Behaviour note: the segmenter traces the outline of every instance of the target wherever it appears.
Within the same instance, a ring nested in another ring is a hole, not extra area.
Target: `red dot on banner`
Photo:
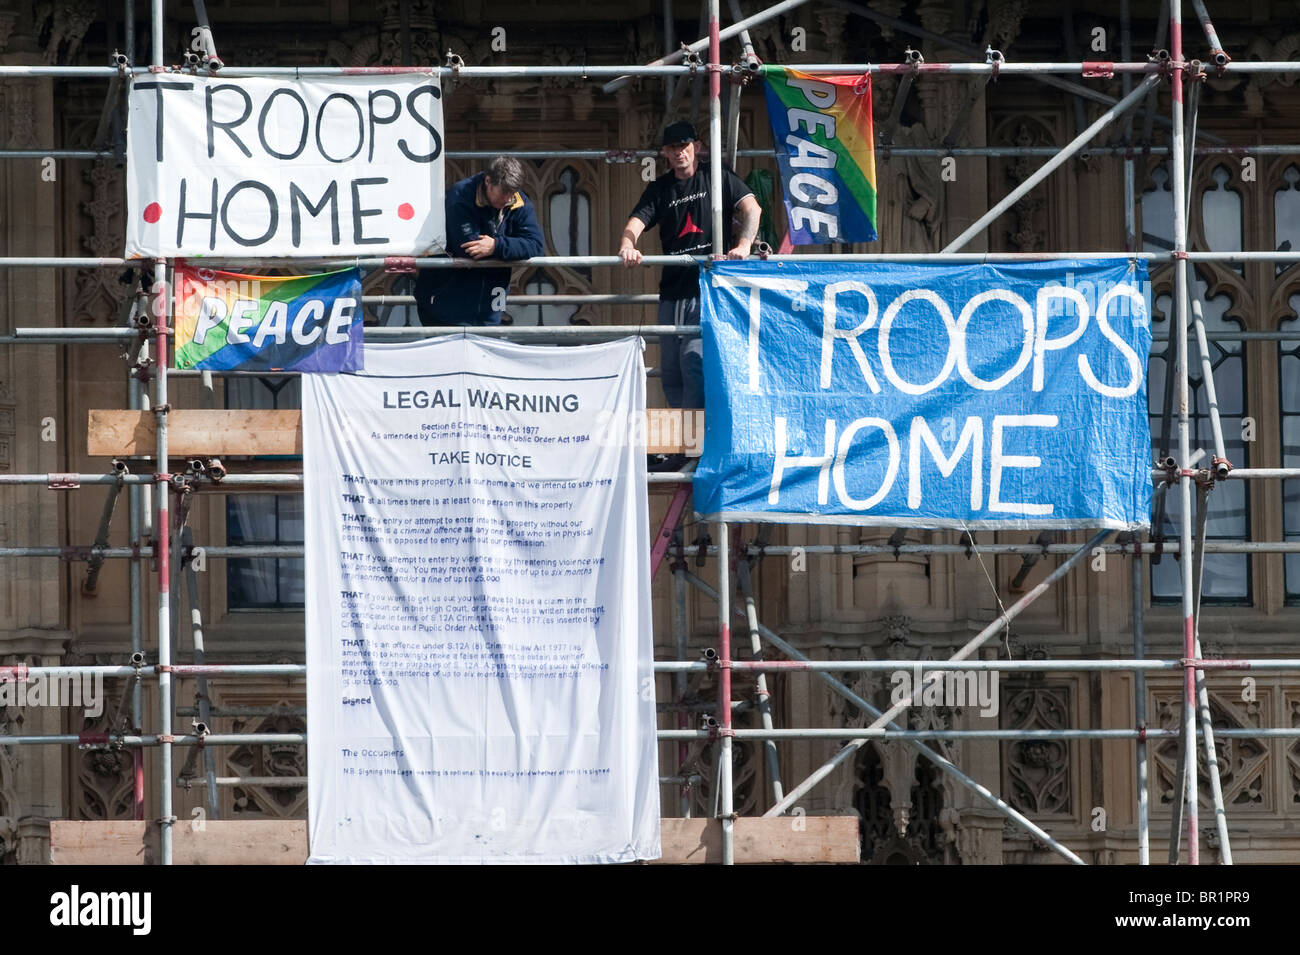
[[[415,213],[412,205],[408,203],[402,203],[398,208],[397,212],[399,217],[404,220],[409,220],[413,218]]]
[[[145,221],[151,224],[159,221],[162,214],[161,205],[155,202],[150,204],[143,210],[143,217]]]

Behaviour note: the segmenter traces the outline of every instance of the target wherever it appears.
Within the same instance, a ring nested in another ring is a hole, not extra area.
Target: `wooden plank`
[[[261,865],[302,865],[308,856],[306,822],[301,820],[207,821],[201,830],[195,828],[191,820],[180,820],[173,828],[173,862],[179,865],[213,865],[236,864]],[[141,821],[78,821],[52,820],[51,825],[51,863],[56,864],[122,865],[155,864],[159,858],[159,826]]]
[[[859,859],[858,819],[851,816],[789,816],[778,818],[742,817],[735,820],[735,857],[737,863],[857,863]],[[173,828],[173,855],[175,864],[209,865],[222,864],[304,864],[308,856],[306,821],[207,821],[202,830],[195,830],[189,820],[180,820]],[[158,858],[159,833],[157,824],[132,821],[51,821],[51,862],[55,864],[108,865],[154,864]],[[721,823],[717,819],[665,819],[661,820],[662,864],[721,863]]]
[[[301,413],[296,410],[175,410],[168,414],[168,455],[178,456],[269,455],[302,454]],[[90,410],[88,426],[88,454],[92,456],[150,456],[156,453],[156,417],[149,411]]]
[[[149,844],[144,821],[89,821],[51,820],[50,825],[51,864],[102,865],[141,865],[154,860],[157,854],[156,829],[152,848]]]
[[[734,851],[736,864],[807,863],[832,863],[855,864],[861,860],[857,816],[787,816],[778,818],[738,817],[734,824]],[[689,819],[666,818],[661,821],[661,864],[721,864],[721,820],[697,818]]]
[[[301,412],[297,410],[172,410],[168,416],[168,453],[174,456],[293,455],[302,453]],[[150,411],[90,409],[88,425],[88,454],[92,456],[136,457],[156,454],[156,416]],[[701,456],[704,433],[703,410],[647,409],[647,454],[683,454],[694,457]]]

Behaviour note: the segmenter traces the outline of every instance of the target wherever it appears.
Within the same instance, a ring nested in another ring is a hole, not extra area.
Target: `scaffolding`
[[[680,767],[659,782],[680,789],[683,815],[690,811],[689,790],[702,779],[687,767],[688,745],[716,747],[715,817],[721,822],[723,864],[734,863],[733,740],[760,741],[772,817],[787,811],[870,740],[899,740],[1056,854],[1077,865],[1085,861],[1018,809],[969,775],[929,743],[965,740],[1135,740],[1138,857],[1150,863],[1147,742],[1178,738],[1182,767],[1171,822],[1170,863],[1180,860],[1180,832],[1185,832],[1187,862],[1200,863],[1198,744],[1207,758],[1221,861],[1233,861],[1216,759],[1216,738],[1300,738],[1300,728],[1217,729],[1212,725],[1205,671],[1299,671],[1300,658],[1206,659],[1199,642],[1200,575],[1206,554],[1300,553],[1300,542],[1207,541],[1206,508],[1213,490],[1224,481],[1300,479],[1300,468],[1234,468],[1227,458],[1207,343],[1212,339],[1294,341],[1300,331],[1208,333],[1188,263],[1297,262],[1300,251],[1193,252],[1188,249],[1189,178],[1195,156],[1296,154],[1293,145],[1226,146],[1197,131],[1197,88],[1211,75],[1300,73],[1300,62],[1244,62],[1225,53],[1201,0],[1191,0],[1211,51],[1207,62],[1185,58],[1182,0],[1165,1],[1153,52],[1144,60],[1132,59],[1128,3],[1124,0],[1122,61],[1013,63],[991,48],[971,62],[929,63],[910,48],[900,63],[798,65],[805,73],[893,74],[901,83],[878,147],[881,156],[1045,156],[1049,160],[938,253],[763,255],[771,261],[1009,262],[1076,258],[1078,254],[963,252],[989,225],[1073,156],[1122,156],[1127,249],[1099,257],[1173,264],[1174,387],[1177,449],[1151,469],[1158,496],[1179,495],[1179,540],[1155,543],[1102,531],[1084,543],[976,544],[969,534],[958,544],[909,544],[898,534],[887,544],[770,545],[765,529],[752,541],[735,540],[729,524],[716,525],[716,542],[670,540],[684,512],[690,470],[649,476],[650,483],[677,489],[653,557],[671,557],[674,659],[655,661],[655,672],[672,678],[676,699],[658,708],[677,715],[678,728],[658,730],[659,741],[679,743]],[[0,342],[13,347],[117,342],[127,350],[129,407],[156,417],[155,472],[136,475],[120,460],[108,474],[0,474],[0,486],[106,487],[108,497],[93,546],[0,546],[0,558],[40,558],[88,562],[90,589],[105,559],[129,561],[131,656],[121,666],[0,666],[0,681],[78,676],[124,679],[126,688],[111,732],[0,736],[0,744],[129,748],[133,756],[135,816],[145,818],[144,746],[159,750],[160,862],[173,862],[175,747],[188,749],[187,779],[201,754],[208,812],[216,819],[218,787],[228,785],[298,786],[304,777],[218,777],[211,747],[306,743],[306,733],[212,733],[212,719],[267,711],[212,707],[206,679],[305,675],[301,664],[206,664],[188,511],[195,493],[223,494],[250,487],[300,494],[303,475],[287,473],[230,474],[200,456],[176,465],[169,449],[169,380],[200,374],[210,394],[213,374],[169,370],[172,261],[158,259],[150,298],[140,290],[126,327],[114,329],[17,328]],[[1023,557],[1019,585],[1037,559],[1066,558],[945,661],[904,661],[924,671],[1125,672],[1133,674],[1135,726],[1106,729],[907,730],[896,720],[915,702],[920,688],[883,712],[844,681],[845,674],[896,671],[899,660],[814,661],[758,619],[753,579],[762,557],[804,554],[901,556],[980,553]],[[907,90],[921,77],[981,79],[964,106],[967,114],[990,78],[1023,76],[1108,107],[1063,148],[963,147],[952,134],[941,148],[895,147],[890,143]],[[1127,659],[979,660],[972,655],[1078,565],[1096,553],[1118,555],[1132,562],[1133,653]],[[744,19],[733,1],[734,23],[722,30],[718,0],[707,0],[708,35],[648,65],[466,66],[450,54],[447,66],[381,67],[364,72],[437,74],[444,79],[576,77],[615,89],[632,76],[679,80],[707,72],[709,175],[718,184],[723,171],[723,77],[740,85],[760,69],[747,30],[807,1],[787,0]],[[152,0],[150,65],[135,65],[133,0],[127,0],[125,49],[106,67],[0,66],[0,80],[18,77],[102,79],[111,84],[101,132],[121,84],[134,75],[163,71],[220,72],[223,77],[337,75],[358,70],[327,67],[235,68],[221,62],[202,1],[193,4],[202,48],[178,67],[167,67],[163,46],[164,2]],[[811,675],[872,720],[863,727],[775,727],[766,676],[796,672]],[[1177,555],[1181,575],[1182,657],[1146,658],[1142,567],[1151,554]],[[1173,248],[1168,253],[1137,251],[1135,162],[1145,155],[1168,155],[1172,172]],[[699,334],[698,329],[651,325],[476,329],[522,341],[568,342]],[[1189,409],[1190,328],[1208,390],[1214,448],[1208,467],[1192,446]],[[1181,673],[1182,725],[1177,731],[1146,727],[1146,674]],[[793,786],[780,774],[777,740],[848,740],[831,759]],[[686,596],[689,587],[718,603],[718,643],[697,660],[687,659]],[[6,257],[0,268],[117,268],[141,266],[140,260],[87,257]],[[517,304],[597,303],[631,307],[655,302],[655,295],[510,295]],[[1098,132],[1147,104],[1143,144],[1091,145]],[[627,164],[656,153],[643,149],[587,150],[542,149],[513,152],[524,158],[580,157]],[[143,643],[145,562],[156,565],[157,661],[149,664]],[[123,157],[97,140],[93,149],[0,149],[0,159]],[[962,45],[850,2],[827,4],[954,50]],[[208,557],[302,557],[301,545],[204,546]],[[182,577],[189,599],[193,664],[173,662]],[[618,256],[539,256],[513,265],[606,268],[623,264]],[[368,342],[461,333],[460,328],[366,328]],[[129,514],[129,545],[111,546],[107,537],[116,499],[125,489]],[[687,703],[688,679],[714,678],[718,695],[713,706]],[[1124,93],[1118,100],[1062,77],[1123,78]],[[722,190],[712,189],[713,260],[724,254]],[[177,709],[174,682],[185,676],[199,680],[198,706]],[[144,733],[143,686],[157,690],[159,731]],[[732,617],[747,626],[752,660],[734,658]],[[716,559],[717,587],[688,570],[687,557]],[[402,263],[423,268],[476,268],[473,261],[422,258]],[[390,268],[389,258],[328,259],[332,267]],[[647,265],[707,264],[710,257],[644,256]],[[748,707],[759,710],[762,729],[737,728],[732,715]],[[745,52],[734,65],[723,62],[721,42],[738,36]],[[734,699],[733,678],[756,683],[756,704]],[[1171,116],[1154,115],[1154,91],[1169,84]],[[291,264],[283,260],[229,259],[218,263],[231,268]],[[1151,127],[1158,122],[1172,130],[1169,146],[1151,146]],[[406,296],[366,296],[365,307],[412,303]],[[771,157],[769,150],[737,150],[734,124],[729,139],[732,156]],[[176,715],[196,717],[191,733],[176,732]],[[487,158],[496,152],[452,150],[450,157]],[[687,715],[702,711],[703,727],[690,729]],[[295,258],[295,267],[327,263]]]

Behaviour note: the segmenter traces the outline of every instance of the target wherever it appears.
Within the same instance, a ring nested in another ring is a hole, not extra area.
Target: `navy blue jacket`
[[[491,259],[511,261],[542,255],[544,248],[543,235],[532,203],[519,191],[503,210],[497,210],[487,201],[483,186],[485,172],[452,185],[446,193],[445,207],[448,250],[454,258],[469,258],[462,248],[463,244],[485,235],[496,239]],[[510,268],[492,268],[424,270],[419,276],[415,293],[422,323],[426,325],[500,325],[502,311],[492,307],[496,289],[509,289]]]

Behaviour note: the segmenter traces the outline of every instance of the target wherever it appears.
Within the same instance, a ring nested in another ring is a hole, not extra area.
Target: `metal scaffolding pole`
[[[1171,0],[1169,22],[1171,55],[1172,149],[1171,160],[1173,184],[1175,279],[1174,284],[1177,349],[1175,374],[1178,406],[1178,454],[1182,473],[1179,480],[1181,501],[1180,564],[1183,591],[1182,600],[1184,623],[1184,658],[1195,659],[1192,522],[1192,502],[1187,325],[1188,321],[1188,295],[1186,199],[1187,189],[1184,147],[1183,59],[1181,11],[1182,0]],[[1185,670],[1183,704],[1184,756],[1183,774],[1189,863],[1199,865],[1198,798],[1197,762],[1195,740],[1195,668],[1189,665]]]
[[[1159,82],[1159,74],[1149,76],[1134,90],[1109,109],[1058,153],[1033,173],[965,231],[943,249],[943,253],[954,253],[982,234],[985,229],[1067,160],[1085,147],[1104,128],[1139,102],[1143,96]]]
[[[184,565],[191,622],[192,651],[195,665],[205,665],[205,644],[197,574],[191,561],[185,561]],[[215,753],[205,747],[203,753],[204,768],[208,783],[206,798],[208,816],[212,819],[220,819],[220,811],[215,781],[216,777]],[[196,681],[197,686],[199,718],[208,733],[213,729],[213,716],[207,678],[200,675]],[[192,534],[187,526],[183,532],[187,542]]]
[[[1197,696],[1197,715],[1201,722],[1202,738],[1211,790],[1216,829],[1219,837],[1221,861],[1227,866],[1233,863],[1221,782],[1205,673],[1203,669],[1198,668],[1195,672]],[[1199,635],[1204,564],[1204,546],[1206,533],[1208,501],[1212,489],[1212,485],[1200,485],[1198,489],[1198,505],[1196,543],[1193,573],[1195,584],[1194,658],[1200,658],[1202,653]]]
[[[1050,574],[957,651],[950,659],[954,661],[964,660],[1014,619],[1027,607],[1091,553],[1092,548],[1102,543],[1113,532],[1103,531],[1097,534]],[[784,800],[765,812],[766,817],[782,815],[818,783],[854,754],[866,740],[855,740],[844,747],[830,760],[815,771],[788,794]],[[908,698],[897,703],[875,720],[868,729],[880,729],[913,704],[915,696],[921,691],[919,687]]]
[[[686,662],[688,637],[687,628],[685,563],[679,556],[673,563],[673,605],[672,626],[677,659],[682,662]],[[688,673],[683,670],[674,675],[674,696],[677,703],[686,704]],[[682,818],[689,818],[691,814],[691,786],[684,782],[679,789],[679,811]],[[688,760],[689,744],[684,741],[678,744],[678,765],[683,768]],[[678,729],[687,729],[688,714],[683,710],[678,713],[677,722]]]
[[[155,408],[157,435],[157,479],[155,529],[158,600],[157,608],[159,685],[159,724],[163,741],[160,750],[160,863],[171,866],[173,859],[172,744],[172,675],[167,669],[171,665],[170,568],[167,541],[170,528],[168,490],[168,445],[167,416],[169,405],[167,385],[168,339],[171,317],[170,286],[167,262],[155,260],[155,287],[159,299],[153,304],[156,318]],[[160,17],[162,0],[154,0],[156,17]],[[155,30],[160,30],[160,21],[155,20]]]
[[[1015,823],[1025,829],[1051,849],[1076,864],[1082,864],[1082,860],[1069,849],[1054,839],[1046,832],[983,785],[962,771],[948,759],[926,746],[918,738],[906,739],[907,745],[924,758],[930,761],[941,771],[955,779]],[[814,666],[823,662],[811,660],[769,628],[757,621],[757,630],[770,643],[794,662],[803,664],[834,692],[871,716],[880,716],[882,712],[827,672]],[[688,574],[687,579],[707,595],[718,601],[718,594],[699,578]],[[897,723],[891,721],[887,726],[891,733],[902,732]],[[887,663],[896,669],[899,661],[854,661],[858,662]],[[843,740],[845,731],[838,731],[842,734],[835,738]]]
[[[1145,738],[1146,726],[1146,678],[1144,670],[1135,670],[1134,676],[1135,720],[1140,734],[1136,742],[1137,819],[1139,865],[1149,865],[1149,812],[1147,751]],[[1136,558],[1131,563],[1133,597],[1132,604],[1134,657],[1141,660],[1145,655],[1144,613],[1144,599],[1143,561]]]
[[[716,46],[723,40],[736,36],[753,26],[763,23],[807,2],[807,0],[785,0],[715,33],[711,24],[710,34],[656,60],[641,69],[665,68],[667,64],[677,63],[687,55],[697,53],[709,47],[711,63],[721,62],[715,55]],[[619,66],[618,71],[625,74],[604,85],[603,92],[611,93],[625,86],[634,72]],[[710,0],[710,15],[716,22],[717,12]]]
[[[750,637],[751,651],[756,661],[761,659],[762,651],[752,580],[753,556],[739,560],[737,567],[738,584],[745,603],[745,611]],[[774,741],[768,741],[764,744],[765,766],[774,801],[778,803],[783,799],[784,794],[777,747]],[[759,670],[756,679],[756,694],[762,727],[766,730],[774,729],[770,696],[765,673]]]

